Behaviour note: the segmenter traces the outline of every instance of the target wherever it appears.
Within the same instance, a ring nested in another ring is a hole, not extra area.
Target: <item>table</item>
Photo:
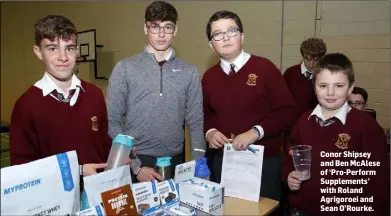
[[[268,198],[262,197],[261,196],[259,202],[253,202],[241,199],[234,198],[230,197],[225,197],[224,202],[224,215],[260,215],[262,216],[270,214],[272,212],[279,206],[279,202]]]

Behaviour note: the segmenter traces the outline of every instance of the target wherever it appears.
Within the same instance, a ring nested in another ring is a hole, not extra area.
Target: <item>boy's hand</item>
[[[214,130],[209,132],[206,138],[209,143],[210,148],[218,149],[223,147],[226,142],[227,144],[230,140],[223,134],[217,130]]]
[[[89,164],[84,164],[83,167],[83,176],[87,176],[97,174],[97,169],[104,169],[107,165],[107,163],[98,163],[100,164],[95,163],[91,163]]]
[[[238,151],[245,151],[249,145],[255,142],[258,138],[258,134],[252,129],[250,129],[250,130],[239,135],[234,138],[232,142],[233,148]]]
[[[298,176],[296,172],[297,171],[292,171],[288,176],[287,181],[289,188],[293,191],[299,190],[300,188],[300,186],[302,182],[303,181],[299,180]]]
[[[132,161],[130,157],[126,159],[125,164],[126,165],[130,165]],[[131,150],[131,152],[135,152],[135,148],[134,146]]]
[[[136,177],[139,182],[145,182],[149,181],[156,180],[160,182],[164,181],[164,180],[155,170],[155,169],[148,167],[142,167],[140,171]]]

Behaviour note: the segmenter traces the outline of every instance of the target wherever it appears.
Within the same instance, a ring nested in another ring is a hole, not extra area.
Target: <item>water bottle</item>
[[[134,138],[130,136],[121,134],[118,134],[113,140],[112,146],[109,155],[107,163],[108,165],[105,169],[105,171],[115,168],[119,167],[124,166],[127,159],[130,155],[133,144]]]
[[[207,165],[207,158],[203,157],[197,160],[196,161],[195,173],[195,177],[201,178],[207,180],[209,180],[209,177],[211,173]]]
[[[171,157],[159,157],[161,158],[157,158],[156,167],[155,167],[158,173],[164,180],[168,180],[168,179],[172,178],[171,165]]]
[[[80,211],[82,211],[90,208],[88,201],[88,199],[85,191],[84,189],[81,193],[81,198]]]

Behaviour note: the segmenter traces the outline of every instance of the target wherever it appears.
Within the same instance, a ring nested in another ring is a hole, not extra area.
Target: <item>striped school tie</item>
[[[67,98],[65,98],[63,94],[58,92],[59,91],[55,90],[52,92],[53,96],[57,98],[60,101],[65,103],[69,103],[76,90],[77,89],[71,89],[73,90],[69,90],[69,94]]]
[[[232,64],[230,64],[230,70],[228,74],[229,76],[233,76],[235,73],[235,66],[232,62]]]

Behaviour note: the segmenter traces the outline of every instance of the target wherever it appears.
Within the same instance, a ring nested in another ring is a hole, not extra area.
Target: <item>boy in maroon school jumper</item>
[[[316,38],[310,38],[302,42],[300,49],[301,54],[303,58],[303,62],[300,64],[291,67],[286,70],[283,76],[288,87],[293,97],[297,107],[300,111],[302,113],[309,110],[313,110],[318,103],[317,98],[316,98],[312,81],[313,74],[313,70],[318,60],[325,55],[327,49],[325,44],[322,39]]]
[[[106,105],[102,91],[94,85],[79,79],[73,73],[77,52],[77,32],[73,22],[62,16],[50,15],[35,23],[35,40],[36,44],[33,48],[34,53],[42,62],[46,70],[42,79],[38,81],[25,92],[15,103],[11,117],[10,132],[10,157],[11,165],[21,164],[76,149],[80,166],[80,174],[85,176],[95,174],[97,169],[105,168],[109,151],[111,147],[111,139],[108,135],[108,126]]]
[[[207,155],[212,172],[211,180],[220,183],[221,177],[223,144],[232,141],[233,147],[237,150],[246,150],[248,145],[253,144],[265,146],[262,175],[261,196],[279,200],[281,182],[280,178],[281,166],[280,149],[284,141],[283,132],[290,129],[293,125],[297,118],[297,112],[292,98],[280,72],[272,62],[265,58],[248,54],[241,49],[244,37],[242,24],[240,19],[235,13],[228,11],[219,11],[212,15],[208,23],[206,32],[209,40],[210,47],[219,54],[221,61],[206,71],[203,77],[202,82],[204,101],[204,128],[209,146]]]
[[[283,179],[292,191],[287,195],[290,203],[289,215],[314,215],[318,216],[327,215],[346,215],[350,216],[359,215],[374,215],[378,216],[389,215],[389,187],[390,181],[388,169],[388,155],[386,138],[380,125],[369,115],[356,109],[350,108],[347,102],[347,97],[352,91],[355,82],[352,64],[344,54],[326,54],[318,63],[314,71],[314,85],[319,104],[314,110],[304,113],[293,128],[288,144],[288,148],[283,165]],[[299,180],[298,174],[295,170],[291,157],[288,152],[290,147],[297,145],[312,145],[311,178],[304,181]],[[373,196],[373,202],[360,202],[360,198]],[[338,199],[345,199],[349,197],[355,199],[344,201]],[[338,185],[329,185],[332,181]],[[356,153],[357,159],[351,156]],[[367,171],[374,171],[374,174]],[[338,175],[335,170],[339,171]]]

